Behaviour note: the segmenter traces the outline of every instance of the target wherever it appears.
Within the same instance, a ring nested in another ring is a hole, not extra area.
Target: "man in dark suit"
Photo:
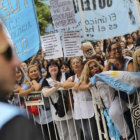
[[[1,100],[0,101],[0,140],[42,140],[42,135],[40,131],[36,128],[35,127],[32,121],[30,121],[20,113],[20,109],[8,104]],[[15,77],[16,75],[15,70],[20,64],[19,60],[14,56],[12,47],[11,42],[5,27],[0,20],[0,99],[5,99],[8,95],[8,94],[12,92],[14,84],[15,84]]]

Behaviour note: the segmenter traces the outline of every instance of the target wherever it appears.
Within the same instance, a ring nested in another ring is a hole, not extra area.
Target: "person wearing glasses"
[[[109,115],[112,120],[117,127],[119,131],[121,136],[122,136],[122,140],[124,140],[128,138],[129,140],[133,140],[134,136],[130,130],[128,124],[124,118],[123,120],[124,114],[124,113],[128,112],[128,100],[126,101],[127,96],[126,93],[122,93],[120,90],[120,94],[121,98],[120,100],[116,91],[115,97],[111,104],[111,106],[109,110]],[[108,70],[117,71],[126,71],[133,72],[134,70],[133,62],[133,58],[127,56],[123,56],[122,51],[122,49],[119,43],[117,42],[112,42],[108,47],[108,51],[110,55],[111,58],[108,60],[107,64],[104,69],[104,71],[110,71]],[[120,103],[121,102],[123,110],[123,112],[121,108]],[[125,125],[125,129],[124,127]]]
[[[127,56],[123,56],[122,51],[122,49],[119,43],[117,42],[112,42],[108,47],[108,53],[109,51],[110,58],[107,63],[104,69],[104,71],[115,70],[122,71],[126,71],[133,72],[134,70],[132,59],[132,58]]]
[[[62,84],[63,88],[73,88],[73,92],[74,106],[74,114],[73,116],[76,122],[77,126],[78,129],[76,130],[81,130],[83,132],[84,138],[84,139],[89,140],[99,140],[97,127],[96,122],[94,115],[94,110],[92,101],[92,97],[89,91],[87,90],[84,91],[78,90],[78,88],[80,85],[80,81],[83,68],[83,62],[81,58],[79,57],[76,57],[72,58],[70,63],[73,71],[74,71],[75,75],[67,79],[67,81]]]
[[[18,108],[8,104],[7,103],[2,101],[1,99],[2,99],[8,96],[13,90],[14,85],[16,80],[16,67],[18,67],[21,65],[20,64],[19,60],[15,57],[13,53],[13,49],[9,40],[8,32],[6,31],[5,27],[1,21],[0,20],[0,140],[42,140],[42,137],[41,132],[36,129],[32,121],[30,121],[20,113],[20,109],[18,109]]]
[[[92,42],[86,42],[82,44],[81,48],[83,52],[84,58],[86,60],[92,59],[90,58],[97,53],[95,51],[92,44],[90,43]]]

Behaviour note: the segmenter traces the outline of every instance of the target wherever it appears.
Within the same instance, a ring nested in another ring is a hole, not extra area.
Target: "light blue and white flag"
[[[33,0],[10,0],[2,0],[0,3],[0,17],[3,21],[6,26],[9,33],[12,39],[14,46],[15,53],[18,58],[22,61],[24,61],[26,60],[35,54],[36,54],[39,49],[40,45],[40,35],[38,27],[38,24],[35,11],[34,4]]]
[[[87,40],[100,40],[110,38],[123,35],[134,32],[135,31],[140,28],[139,27],[138,20],[136,12],[135,4],[133,0],[81,0],[83,15],[85,26],[87,36]],[[81,21],[78,5],[77,0],[74,0],[74,9],[75,7],[77,25],[70,28],[64,29],[67,30],[81,30],[82,40],[84,39],[83,36]],[[45,30],[48,32],[60,32],[61,34],[61,30],[55,30],[52,25]]]
[[[115,88],[117,90],[123,91],[130,95],[131,94],[133,94],[136,89],[140,87],[140,72],[135,72],[119,71],[107,71],[103,72],[99,74],[95,74],[95,76],[93,76],[90,80],[93,86],[96,82],[96,81],[100,80],[106,83],[113,88]]]

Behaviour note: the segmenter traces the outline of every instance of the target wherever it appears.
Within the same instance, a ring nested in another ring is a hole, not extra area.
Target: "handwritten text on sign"
[[[52,17],[55,29],[61,29],[74,26],[75,25],[76,25],[75,13],[74,9],[73,2],[72,0],[50,0],[50,4],[51,12]]]

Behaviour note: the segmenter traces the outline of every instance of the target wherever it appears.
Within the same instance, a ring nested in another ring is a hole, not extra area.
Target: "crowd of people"
[[[30,59],[26,61],[21,63],[20,67],[16,67],[16,83],[13,92],[9,94],[6,98],[0,100],[12,104],[20,105],[22,108],[26,108],[29,113],[33,118],[36,123],[36,126],[41,129],[46,140],[50,139],[55,140],[55,139],[66,140],[79,140],[83,139],[90,140],[99,140],[99,136],[97,126],[91,91],[88,89],[92,88],[94,90],[95,98],[98,100],[99,93],[97,92],[98,86],[104,83],[99,81],[94,85],[92,85],[89,79],[95,75],[100,73],[104,71],[108,71],[110,70],[114,71],[118,70],[119,71],[140,72],[140,29],[136,32],[123,36],[105,40],[94,42],[87,41],[81,44],[81,48],[83,52],[83,56],[70,58],[58,58],[50,60],[44,60],[45,53],[40,50],[36,57]],[[100,90],[100,96],[102,100],[104,107],[105,108],[109,109],[109,116],[119,131],[121,140],[134,140],[134,131],[130,128],[129,123],[124,117],[125,112],[129,111],[128,101],[121,97],[122,108],[121,109],[120,101],[119,97],[114,89],[110,87],[103,86]],[[36,91],[40,91],[43,96],[45,107],[43,105],[27,107],[24,100],[30,93]],[[59,102],[61,93],[65,97],[67,101],[70,104],[68,108],[64,107],[65,115],[59,117],[55,104]],[[64,90],[73,89],[68,92],[60,92],[59,88],[66,89]],[[139,127],[138,129],[136,129],[137,138],[140,139]],[[102,122],[100,122],[101,128],[102,126]],[[35,110],[33,114],[33,109]]]

